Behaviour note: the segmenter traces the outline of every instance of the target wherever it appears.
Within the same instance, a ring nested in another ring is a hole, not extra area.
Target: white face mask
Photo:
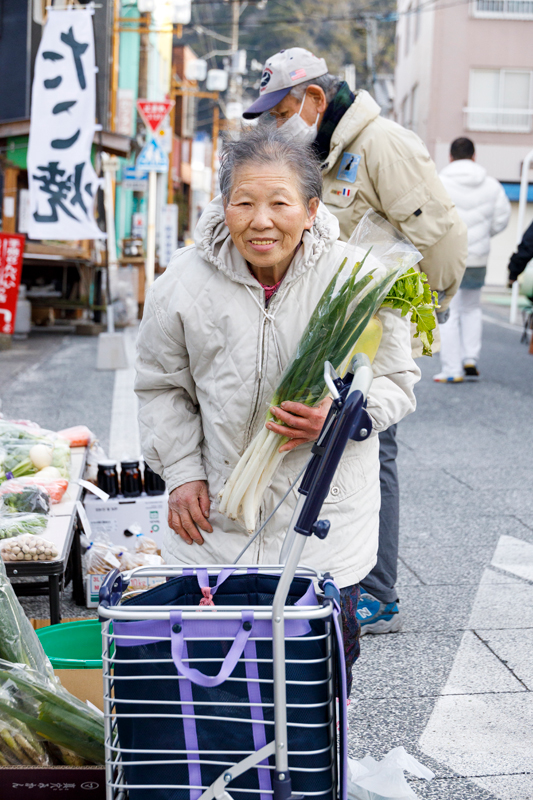
[[[301,118],[301,112],[307,95],[304,95],[299,111],[288,119],[281,127],[280,130],[286,138],[295,139],[305,144],[309,144],[315,140],[318,130],[318,121],[320,114],[318,113],[313,125],[309,125]]]

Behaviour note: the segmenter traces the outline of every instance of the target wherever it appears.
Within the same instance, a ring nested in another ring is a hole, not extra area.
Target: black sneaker
[[[470,377],[479,377],[480,374],[475,361],[466,361],[463,365],[464,372],[465,376]]]

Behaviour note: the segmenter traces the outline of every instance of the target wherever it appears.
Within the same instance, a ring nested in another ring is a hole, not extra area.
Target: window
[[[472,5],[472,16],[479,18],[518,19],[533,19],[533,0],[473,0]]]
[[[466,117],[466,129],[476,131],[530,132],[533,113],[531,99],[532,71],[518,70],[471,69],[470,74],[468,107],[464,109]]]

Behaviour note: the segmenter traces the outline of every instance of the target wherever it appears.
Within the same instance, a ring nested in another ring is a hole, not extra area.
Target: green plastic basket
[[[101,626],[99,619],[89,619],[44,627],[36,631],[47,656],[55,669],[102,669],[102,649]]]

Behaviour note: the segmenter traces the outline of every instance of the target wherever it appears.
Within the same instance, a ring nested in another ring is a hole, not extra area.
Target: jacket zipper
[[[261,372],[256,384],[255,400],[252,413],[245,437],[244,450],[250,445],[252,438],[252,433],[257,417],[263,379],[263,368],[266,360],[267,350],[266,345],[265,347],[267,336],[267,326],[266,323],[263,327],[263,339],[261,351],[262,353],[262,363],[260,364]],[[280,294],[278,289],[278,291],[271,300],[271,306],[279,306],[281,301],[275,302],[278,298]],[[266,310],[265,299],[265,295],[263,289],[263,306]]]

